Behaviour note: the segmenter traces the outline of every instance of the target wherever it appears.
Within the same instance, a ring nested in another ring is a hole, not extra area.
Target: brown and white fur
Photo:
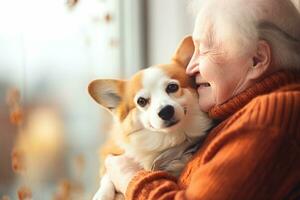
[[[113,133],[115,138],[115,142],[124,150],[124,153],[133,158],[146,170],[163,170],[167,171],[177,177],[192,154],[191,148],[205,135],[206,130],[210,128],[211,123],[206,114],[199,110],[197,93],[192,79],[185,74],[185,69],[193,53],[194,49],[193,43],[191,37],[186,37],[181,43],[177,49],[170,63],[166,64],[152,66],[135,74],[130,80],[123,80],[101,79],[91,82],[89,86],[89,92],[95,101],[110,111],[115,120]],[[114,187],[107,175],[103,175],[101,182],[101,186],[93,199],[96,200],[113,200],[115,193]]]

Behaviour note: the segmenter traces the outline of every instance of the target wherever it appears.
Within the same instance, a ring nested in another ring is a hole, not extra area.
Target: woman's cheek
[[[213,83],[214,79],[214,78],[217,74],[215,72],[215,66],[214,66],[215,64],[210,61],[207,57],[208,56],[203,56],[203,58],[200,62],[199,67],[200,73],[204,80],[210,83],[211,84]]]
[[[207,62],[205,58],[204,57],[200,59],[199,64],[199,71],[201,75],[205,80],[206,78],[205,77],[207,74],[206,69],[207,71]]]

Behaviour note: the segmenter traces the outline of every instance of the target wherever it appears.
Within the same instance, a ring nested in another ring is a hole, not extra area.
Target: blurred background
[[[60,200],[72,199],[77,200],[91,199],[99,185],[99,170],[98,149],[105,139],[105,134],[108,129],[109,120],[108,113],[99,107],[89,96],[87,92],[87,86],[90,81],[97,78],[129,78],[132,74],[141,69],[154,64],[168,62],[177,45],[184,35],[192,33],[194,18],[187,8],[188,0],[25,0],[0,0],[0,200],[28,199],[45,200],[51,199]]]

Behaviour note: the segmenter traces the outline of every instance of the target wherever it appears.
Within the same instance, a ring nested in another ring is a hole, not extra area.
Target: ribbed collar
[[[215,106],[209,110],[209,116],[214,119],[223,120],[230,116],[239,110],[243,107],[254,98],[260,95],[266,94],[278,89],[279,88],[289,84],[294,83],[300,82],[300,71],[279,71],[270,75],[264,79],[260,82],[255,84],[238,95],[232,98],[223,104]]]

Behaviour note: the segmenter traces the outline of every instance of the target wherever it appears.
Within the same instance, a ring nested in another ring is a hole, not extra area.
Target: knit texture
[[[300,199],[300,76],[298,71],[291,72],[281,71],[271,75],[222,105],[213,107],[208,114],[213,118],[223,121],[211,131],[201,147],[187,164],[180,177],[176,179],[167,173],[160,171],[140,171],[130,182],[126,192],[126,200],[167,200],[172,199],[181,200],[185,199],[214,200],[261,200]]]

